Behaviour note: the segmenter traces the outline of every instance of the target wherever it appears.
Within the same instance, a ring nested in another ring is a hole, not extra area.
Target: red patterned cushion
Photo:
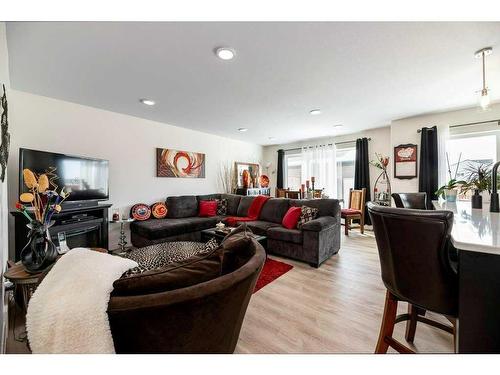
[[[216,216],[217,212],[217,201],[214,200],[212,201],[203,200],[199,202],[199,216],[202,217],[207,217]]]
[[[361,214],[361,210],[351,209],[342,209],[341,212],[341,217],[349,216],[352,215]]]

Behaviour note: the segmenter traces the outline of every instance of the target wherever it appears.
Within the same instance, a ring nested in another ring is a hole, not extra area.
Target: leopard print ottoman
[[[167,242],[153,245],[146,247],[133,249],[129,252],[123,255],[123,257],[136,261],[138,266],[127,271],[122,277],[126,277],[162,267],[171,263],[181,261],[189,258],[195,255],[206,253],[218,247],[217,241],[211,238],[207,243],[183,241],[173,242]]]

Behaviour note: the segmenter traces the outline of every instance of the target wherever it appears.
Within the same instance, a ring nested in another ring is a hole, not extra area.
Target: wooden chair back
[[[285,192],[285,196],[286,198],[295,199],[301,199],[301,191],[299,190],[295,191],[287,190]]]
[[[362,215],[364,215],[365,207],[365,200],[366,188],[362,188],[361,190],[357,190],[353,189],[350,190],[349,199],[349,208],[351,209],[360,210]]]
[[[278,188],[276,188],[276,192],[275,194],[276,198],[284,198],[286,197],[286,193],[288,189]]]

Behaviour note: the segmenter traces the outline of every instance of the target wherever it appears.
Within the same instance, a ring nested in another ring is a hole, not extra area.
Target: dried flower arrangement
[[[21,194],[19,198],[20,202],[16,203],[16,209],[22,213],[31,223],[35,221],[42,225],[48,225],[54,213],[61,211],[61,203],[68,198],[69,193],[64,187],[60,189],[59,194],[57,191],[58,187],[54,181],[58,178],[53,169],[48,172],[38,176],[29,169],[23,169],[23,176],[24,182],[30,191]],[[34,218],[32,218],[26,206],[27,204],[31,205]]]
[[[374,160],[370,161],[370,164],[384,171],[386,171],[389,161],[389,157],[387,156],[382,156],[381,154],[375,153],[377,160]]]

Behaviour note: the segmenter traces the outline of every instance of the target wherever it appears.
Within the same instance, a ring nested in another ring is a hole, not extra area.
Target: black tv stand
[[[88,201],[74,201],[76,202],[69,201],[63,203],[63,208],[64,210],[73,209],[85,209],[89,208],[98,207],[99,205],[99,201],[95,200],[92,200]]]
[[[59,246],[58,239],[58,233],[64,231],[66,234],[67,245],[71,248],[78,247],[94,247],[108,249],[108,210],[113,204],[99,204],[95,201],[98,204],[85,205],[85,207],[77,207],[65,205],[60,213],[54,214],[52,218],[55,222],[48,231],[57,247]],[[26,225],[27,221],[23,214],[17,211],[10,211],[15,219],[15,261],[20,260],[20,253],[27,242],[28,229]]]

